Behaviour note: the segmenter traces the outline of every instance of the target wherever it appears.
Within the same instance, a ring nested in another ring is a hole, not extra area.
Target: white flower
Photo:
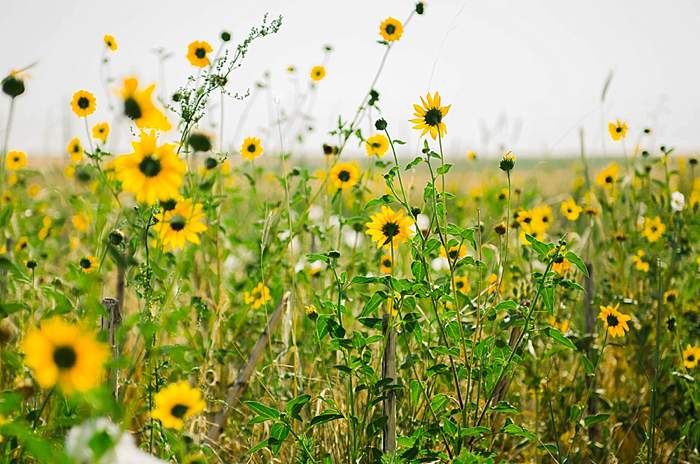
[[[420,213],[417,217],[416,221],[419,229],[423,232],[427,231],[430,225],[430,219],[427,215]]]
[[[685,206],[685,197],[680,191],[676,191],[671,194],[671,209],[675,212],[679,212],[683,210]]]
[[[136,445],[133,437],[106,418],[88,419],[79,426],[72,427],[66,436],[65,447],[67,453],[75,464],[90,464],[94,463],[101,464],[166,464],[166,462],[156,458],[140,450]],[[103,444],[105,448],[101,450],[100,456],[94,456],[95,444]]]
[[[320,221],[322,219],[323,215],[323,208],[317,205],[312,205],[309,209],[308,213],[308,217],[311,221],[316,222]]]
[[[353,248],[361,246],[363,242],[364,238],[364,233],[358,232],[352,229],[344,230],[343,235],[343,240],[347,247]]]
[[[438,271],[445,270],[449,270],[449,263],[446,257],[438,257],[434,258],[431,262],[431,266],[433,270]]]

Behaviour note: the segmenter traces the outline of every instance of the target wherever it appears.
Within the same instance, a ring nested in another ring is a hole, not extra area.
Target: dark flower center
[[[182,215],[176,214],[170,219],[169,223],[172,230],[176,231],[180,231],[184,228],[186,224],[186,220],[185,219]]]
[[[391,260],[384,260],[383,263],[384,266],[387,267],[391,267]]]
[[[174,199],[169,199],[161,202],[161,206],[164,211],[170,211],[174,209],[177,203],[178,202]]]
[[[395,25],[391,24],[388,24],[385,29],[385,32],[386,30],[387,34],[392,35],[395,33],[396,29]]]
[[[147,177],[155,177],[160,173],[161,169],[161,164],[159,160],[151,155],[146,155],[143,159],[139,164],[139,170]]]
[[[617,126],[615,130],[617,133],[621,133],[622,132],[622,128],[618,126],[618,128]]]
[[[547,223],[549,222],[549,218],[548,216],[544,216],[542,219],[542,222]]]
[[[132,120],[136,120],[141,118],[143,114],[140,106],[136,99],[132,97],[127,97],[124,102],[124,114]]]
[[[651,226],[651,230],[652,232],[656,232],[657,231],[657,227],[655,226]]]
[[[77,145],[73,145],[73,150],[72,148],[73,153],[79,153],[80,151],[80,146],[76,144]]]
[[[350,174],[348,171],[344,170],[343,170],[339,172],[337,178],[342,182],[348,182],[350,178]]]
[[[171,409],[171,415],[179,419],[183,418],[187,412],[189,408],[187,405],[179,404],[175,404]]]
[[[256,152],[256,148],[257,148],[255,144],[249,144],[247,147],[247,151],[251,153],[252,153]]]
[[[381,144],[377,142],[373,142],[371,145],[373,149],[374,148],[376,149],[380,148]]]
[[[612,314],[610,314],[606,317],[606,321],[609,327],[616,327],[619,323],[618,317]]]
[[[80,267],[84,269],[90,269],[91,267],[91,261],[87,258],[82,258],[80,261]]]
[[[80,97],[77,103],[79,108],[83,109],[87,109],[90,105],[90,102],[88,98],[84,97]]]
[[[605,180],[605,183],[612,183],[613,181],[613,177],[609,175],[607,176],[606,176],[604,180]]]
[[[387,239],[391,239],[395,236],[399,234],[400,230],[400,228],[398,224],[394,222],[388,222],[382,226],[382,232],[385,237],[387,237]]]
[[[197,48],[195,51],[195,56],[200,59],[202,59],[206,57],[206,50],[203,48]]]
[[[53,355],[53,359],[56,365],[61,369],[69,369],[73,367],[76,363],[77,359],[77,355],[73,347],[69,346],[59,346],[54,349]]]
[[[694,355],[693,354],[689,354],[687,357],[687,361],[689,362],[693,362],[695,359]]]
[[[459,254],[459,250],[455,249],[448,251],[449,258],[453,260],[454,260],[458,258]]]
[[[18,162],[20,160],[19,156],[14,156],[13,159],[14,162]]]
[[[425,123],[430,126],[437,126],[441,122],[442,116],[441,111],[437,108],[430,108],[426,113],[424,117]]]
[[[462,281],[458,281],[456,282],[456,286],[458,289],[462,289],[464,287],[464,283]]]

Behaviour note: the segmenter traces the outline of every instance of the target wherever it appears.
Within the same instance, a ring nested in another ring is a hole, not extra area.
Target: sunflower
[[[399,243],[405,242],[412,237],[415,232],[412,227],[415,224],[413,219],[404,215],[404,210],[393,211],[390,207],[382,206],[380,212],[375,214],[370,217],[371,221],[366,223],[367,233],[377,244],[378,248],[391,244],[392,247]]]
[[[448,251],[443,247],[441,247],[440,252],[440,256],[444,258],[449,258],[449,260],[455,262],[460,259],[465,257],[467,254],[467,248],[463,245],[457,245],[453,246],[450,246]]]
[[[310,77],[312,81],[317,82],[321,80],[325,77],[326,73],[325,67],[320,65],[318,66],[313,66],[310,72]]]
[[[193,388],[185,381],[181,381],[167,386],[155,394],[155,407],[151,413],[152,418],[159,420],[164,428],[182,429],[186,420],[204,411],[206,405],[202,397],[202,393],[199,389]]]
[[[400,39],[403,33],[403,26],[401,22],[393,17],[389,17],[384,20],[380,25],[379,29],[380,34],[384,40],[388,42],[392,42],[396,41]]]
[[[243,142],[240,149],[242,157],[251,161],[263,154],[263,149],[260,138],[255,137],[246,137]]]
[[[66,149],[73,163],[77,163],[81,161],[83,157],[84,151],[79,138],[75,137],[75,138],[71,139]]]
[[[5,163],[7,169],[12,171],[17,170],[24,168],[27,164],[27,156],[25,152],[16,150],[12,150],[6,154]]]
[[[18,253],[24,250],[28,247],[28,238],[25,236],[21,236],[17,241],[14,246],[14,249],[16,253]]]
[[[64,392],[69,393],[74,391],[84,392],[99,385],[102,377],[103,366],[107,359],[109,352],[106,345],[97,341],[93,333],[84,331],[77,325],[69,323],[55,316],[54,318],[42,321],[39,328],[30,328],[22,343],[26,365],[32,369],[35,378],[41,387],[48,388],[58,385]]]
[[[205,216],[202,210],[202,205],[198,203],[193,205],[191,198],[180,201],[177,201],[175,205],[172,209],[163,211],[158,217],[158,223],[155,227],[164,246],[172,251],[184,248],[187,241],[198,245],[200,241],[198,234],[208,229],[204,223]]]
[[[359,170],[355,164],[345,162],[343,163],[338,163],[330,170],[330,181],[338,190],[344,190],[351,187],[357,183],[359,178]]]
[[[92,129],[92,135],[95,139],[100,140],[104,145],[110,132],[110,125],[106,122],[102,122],[94,125]]]
[[[669,290],[665,292],[664,291],[663,298],[664,302],[670,304],[674,303],[678,300],[679,292],[676,290]]]
[[[538,233],[543,233],[547,231],[551,225],[553,218],[551,206],[545,205],[540,206],[536,207],[531,210],[531,217],[532,217],[530,225],[532,230]]]
[[[211,64],[207,55],[213,51],[212,47],[208,42],[204,41],[195,41],[190,43],[188,47],[187,58],[192,65],[197,67],[202,68]]]
[[[376,156],[380,158],[384,156],[387,151],[389,147],[389,142],[386,136],[382,134],[375,134],[375,135],[368,137],[365,144],[366,151],[368,156]]]
[[[620,169],[618,163],[611,163],[605,168],[597,174],[596,179],[596,184],[606,187],[611,187],[617,180],[619,176],[619,171]]]
[[[90,255],[84,257],[80,259],[79,264],[82,272],[87,274],[93,272],[96,268],[98,264],[96,257]]]
[[[683,363],[686,369],[692,369],[696,367],[700,358],[700,347],[696,346],[691,346],[689,343],[686,348],[683,352]]]
[[[571,268],[571,264],[569,260],[564,257],[562,257],[561,261],[556,261],[556,259],[552,265],[552,271],[560,275],[562,275]]]
[[[630,316],[624,314],[618,311],[619,305],[613,306],[600,306],[600,312],[598,317],[604,324],[610,336],[615,337],[622,337],[629,329],[627,322],[631,319]]]
[[[469,150],[466,155],[468,160],[473,161],[475,161],[477,158],[477,154],[475,151],[471,150]]]
[[[390,255],[381,255],[380,262],[380,272],[383,274],[391,274],[393,268],[392,264],[392,259]]]
[[[269,289],[264,283],[260,282],[253,290],[244,292],[244,297],[245,303],[249,305],[254,309],[258,309],[266,303],[271,301],[271,297]]]
[[[408,121],[415,124],[413,129],[421,130],[421,137],[429,132],[432,138],[436,139],[438,135],[443,136],[446,134],[446,127],[443,120],[449,111],[451,105],[445,106],[441,106],[441,97],[437,91],[432,96],[429,92],[425,99],[421,97],[422,106],[417,104],[413,105],[415,118]]]
[[[173,144],[168,143],[158,146],[155,131],[146,132],[142,130],[140,140],[132,142],[133,152],[117,157],[114,161],[115,172],[116,176],[122,183],[124,190],[135,193],[137,201],[152,204],[157,200],[166,200],[177,196],[179,187],[181,186],[186,168],[185,162],[180,159],[175,152]]]
[[[112,35],[106,34],[105,34],[103,38],[103,41],[105,45],[109,50],[113,52],[117,50],[118,49],[118,45],[115,39]]]
[[[560,332],[565,333],[567,332],[570,326],[570,321],[568,320],[563,320],[560,324],[557,320],[556,317],[552,315],[553,316],[549,316],[548,321],[549,325],[555,328],[560,331]]]
[[[650,264],[643,260],[645,254],[644,250],[639,249],[636,254],[632,256],[632,260],[635,265],[635,269],[642,272],[648,272],[650,268]]]
[[[573,198],[569,198],[568,200],[562,202],[560,206],[561,212],[567,220],[571,221],[575,221],[579,218],[580,214],[583,210],[580,206],[578,206]]]
[[[84,213],[79,213],[71,216],[71,222],[74,228],[81,232],[86,233],[88,230],[90,223],[90,218]]]
[[[453,282],[455,287],[457,291],[463,294],[467,294],[470,290],[470,286],[467,277],[463,276],[456,276]]]
[[[656,216],[655,218],[644,218],[644,229],[642,235],[651,243],[658,241],[665,231],[666,227],[661,221],[660,217]]]
[[[87,91],[83,90],[79,90],[73,95],[71,103],[71,107],[74,113],[79,117],[86,117],[92,114],[95,110],[96,106],[96,102],[95,98],[93,94]]]
[[[129,77],[123,81],[123,86],[119,92],[124,104],[123,111],[126,116],[134,121],[139,128],[144,129],[148,128],[165,131],[170,130],[171,125],[166,116],[160,109],[155,106],[152,100],[152,95],[155,89],[155,84],[152,84],[144,89],[139,90],[139,81],[134,77]]]
[[[614,141],[618,141],[625,138],[628,130],[628,127],[626,123],[618,119],[613,122],[609,122],[608,126],[608,130],[611,137]]]

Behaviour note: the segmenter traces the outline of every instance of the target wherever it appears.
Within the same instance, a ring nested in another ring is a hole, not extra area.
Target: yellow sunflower
[[[580,206],[578,206],[573,198],[569,198],[561,203],[560,208],[561,212],[567,220],[571,221],[575,221],[579,218],[580,214],[583,210]]]
[[[561,257],[561,261],[555,261],[552,265],[552,271],[560,275],[562,275],[571,268],[571,264],[569,260],[564,257]]]
[[[71,222],[74,228],[81,232],[86,233],[88,230],[90,223],[90,219],[88,215],[84,213],[79,213],[71,216]]]
[[[609,306],[600,306],[600,312],[598,317],[604,324],[610,336],[615,337],[623,337],[628,330],[629,332],[629,327],[627,323],[631,318],[631,317],[618,311],[619,305],[613,306],[607,305]]]
[[[383,157],[387,151],[389,147],[389,141],[385,135],[381,134],[375,134],[375,135],[368,137],[365,143],[366,152],[368,156],[372,156]]]
[[[184,248],[187,241],[198,245],[200,241],[198,234],[206,230],[207,228],[204,222],[205,216],[202,210],[202,205],[198,203],[193,205],[191,198],[186,200],[177,201],[173,209],[165,210],[158,217],[158,223],[155,227],[164,246],[168,249],[173,251]]]
[[[129,154],[121,155],[114,160],[115,175],[122,183],[123,189],[135,194],[137,201],[152,204],[157,200],[165,200],[176,197],[186,171],[186,163],[179,158],[175,152],[173,144],[167,143],[158,146],[155,131],[146,132],[142,131],[139,141],[132,142],[133,152]]]
[[[387,17],[380,25],[379,30],[380,34],[384,40],[388,42],[392,42],[396,41],[400,39],[403,33],[403,27],[402,23],[398,20],[392,17]]]
[[[115,39],[112,35],[106,34],[105,34],[103,38],[103,41],[105,45],[109,50],[113,52],[117,50],[118,49],[118,45]]]
[[[264,283],[260,282],[253,290],[244,292],[244,299],[245,303],[249,305],[254,309],[258,309],[266,303],[271,301],[271,297],[269,289]]]
[[[134,77],[129,77],[123,81],[123,85],[119,92],[120,97],[123,101],[123,112],[128,118],[132,119],[139,128],[144,129],[148,128],[165,131],[170,130],[171,125],[166,116],[160,109],[155,106],[152,95],[155,89],[155,84],[152,84],[144,89],[139,90],[139,81]]]
[[[263,149],[260,138],[255,137],[246,137],[243,142],[240,149],[242,157],[251,161],[263,154]]]
[[[21,236],[17,241],[14,246],[14,249],[16,253],[18,253],[24,250],[28,247],[28,238],[25,236]]]
[[[463,294],[467,294],[470,290],[470,285],[468,280],[467,277],[463,276],[456,276],[454,279],[454,285],[457,291]]]
[[[700,347],[696,346],[691,346],[689,343],[686,348],[683,352],[683,362],[684,366],[688,369],[692,369],[696,367],[700,358]]]
[[[87,391],[99,385],[102,379],[103,366],[108,358],[109,351],[106,345],[97,341],[93,333],[83,330],[77,325],[69,323],[60,318],[56,317],[41,322],[39,328],[30,328],[22,343],[26,365],[32,369],[35,378],[41,387],[50,388],[57,385],[66,393]]]
[[[200,389],[192,388],[185,380],[168,385],[154,395],[155,407],[151,413],[152,418],[159,420],[164,428],[170,428],[179,430],[183,428],[185,421],[204,411],[206,405],[202,397]]]
[[[432,96],[429,92],[425,99],[421,97],[422,106],[417,104],[413,105],[415,118],[408,121],[415,124],[412,129],[422,130],[421,135],[422,136],[429,132],[432,138],[436,139],[439,134],[442,138],[446,133],[446,127],[443,120],[449,111],[451,105],[445,106],[441,106],[441,97],[437,91]]]
[[[211,46],[208,42],[204,41],[195,41],[190,43],[188,47],[187,58],[192,65],[198,67],[202,68],[209,65],[211,63],[207,55],[213,51]]]
[[[618,164],[613,162],[597,174],[596,179],[596,184],[606,187],[611,187],[618,180],[619,176],[619,171],[620,169]]]
[[[84,151],[79,138],[75,137],[75,138],[71,139],[66,149],[73,163],[77,163],[81,161],[83,157]]]
[[[392,265],[392,259],[390,255],[381,255],[380,262],[380,272],[383,274],[391,274],[393,266]]]
[[[348,189],[357,183],[359,179],[359,170],[355,164],[345,162],[343,163],[338,163],[330,170],[330,180],[333,186],[340,190]]]
[[[96,102],[95,98],[93,94],[87,91],[83,90],[78,90],[73,96],[71,102],[71,107],[74,113],[79,117],[85,117],[91,115],[95,111],[96,107]]]
[[[463,245],[455,245],[450,247],[448,251],[443,247],[441,247],[440,252],[440,256],[443,258],[449,258],[449,260],[454,262],[465,257],[467,254],[467,248]]]
[[[102,122],[94,125],[92,129],[92,135],[95,139],[100,140],[104,145],[110,132],[110,125],[106,122]]]
[[[628,127],[626,123],[618,119],[613,122],[609,122],[608,126],[608,130],[611,137],[614,141],[618,141],[625,138],[628,130]]]
[[[645,255],[645,251],[640,249],[636,253],[636,254],[632,256],[632,260],[635,265],[635,269],[642,272],[648,272],[650,268],[650,264],[643,259]]]
[[[7,169],[12,171],[17,170],[24,168],[27,164],[27,156],[25,152],[16,150],[11,150],[6,154],[5,163]]]
[[[313,66],[310,72],[310,77],[312,81],[317,82],[321,80],[325,77],[326,73],[325,67],[320,65],[318,66]]]
[[[647,240],[651,243],[658,241],[665,232],[666,227],[661,221],[660,217],[656,216],[655,218],[644,218],[644,228],[642,234]]]
[[[552,224],[553,216],[551,207],[547,205],[541,205],[536,207],[531,210],[531,221],[530,226],[532,230],[538,233],[543,233],[547,231]]]
[[[93,272],[96,268],[98,264],[96,257],[90,255],[84,257],[80,259],[79,264],[80,268],[83,273],[89,273]]]
[[[382,206],[380,212],[375,214],[370,217],[371,221],[366,224],[367,230],[366,232],[377,245],[378,248],[391,244],[392,247],[408,240],[412,237],[415,232],[412,227],[415,224],[413,219],[405,215],[403,210],[394,211],[390,208],[386,206]]]
[[[679,292],[676,290],[669,290],[665,292],[664,291],[663,298],[664,302],[670,304],[674,303],[678,300]]]

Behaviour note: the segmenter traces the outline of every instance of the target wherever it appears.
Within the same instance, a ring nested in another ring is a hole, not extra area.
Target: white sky
[[[634,136],[644,126],[653,126],[657,142],[687,150],[700,149],[700,68],[696,51],[700,42],[700,0],[591,0],[584,2],[553,0],[431,0],[424,16],[414,18],[392,53],[378,86],[382,94],[381,104],[394,135],[411,141],[406,151],[415,147],[416,133],[410,129],[411,104],[429,90],[438,90],[452,108],[446,119],[448,130],[446,145],[452,154],[463,154],[468,149],[484,150],[482,128],[505,122],[507,126],[486,149],[492,153],[501,142],[518,154],[547,155],[577,153],[579,125],[585,128],[589,151],[614,151],[614,145],[601,137],[602,122],[618,117],[627,121]],[[267,12],[285,16],[281,33],[254,43],[245,65],[232,76],[231,89],[244,92],[268,69],[272,74],[273,92],[287,109],[293,100],[293,86],[285,70],[288,64],[296,65],[305,83],[310,67],[322,61],[322,45],[331,44],[335,49],[328,64],[328,76],[320,84],[313,111],[317,131],[307,140],[307,154],[315,154],[339,115],[351,118],[378,66],[384,48],[377,43],[379,22],[389,15],[404,19],[414,4],[408,0],[254,0],[124,0],[106,2],[102,0],[2,0],[0,74],[36,61],[26,93],[20,100],[9,147],[35,153],[63,153],[69,135],[85,136],[80,121],[68,113],[70,95],[79,88],[91,89],[98,99],[98,110],[91,122],[109,118],[99,65],[103,33],[113,34],[121,47],[111,62],[112,73],[117,79],[135,73],[145,82],[158,81],[159,75],[153,48],[163,46],[174,53],[165,68],[168,95],[194,70],[185,59],[187,43],[200,38],[215,43],[221,30],[231,30],[235,43]],[[265,96],[257,98],[242,135],[258,134],[269,118]],[[232,139],[238,117],[246,103],[232,100],[226,103],[225,144],[241,142]],[[603,81],[612,69],[614,76],[604,109],[599,104]],[[6,119],[7,99],[0,100],[0,122]],[[117,139],[122,147],[130,136],[123,126]]]

